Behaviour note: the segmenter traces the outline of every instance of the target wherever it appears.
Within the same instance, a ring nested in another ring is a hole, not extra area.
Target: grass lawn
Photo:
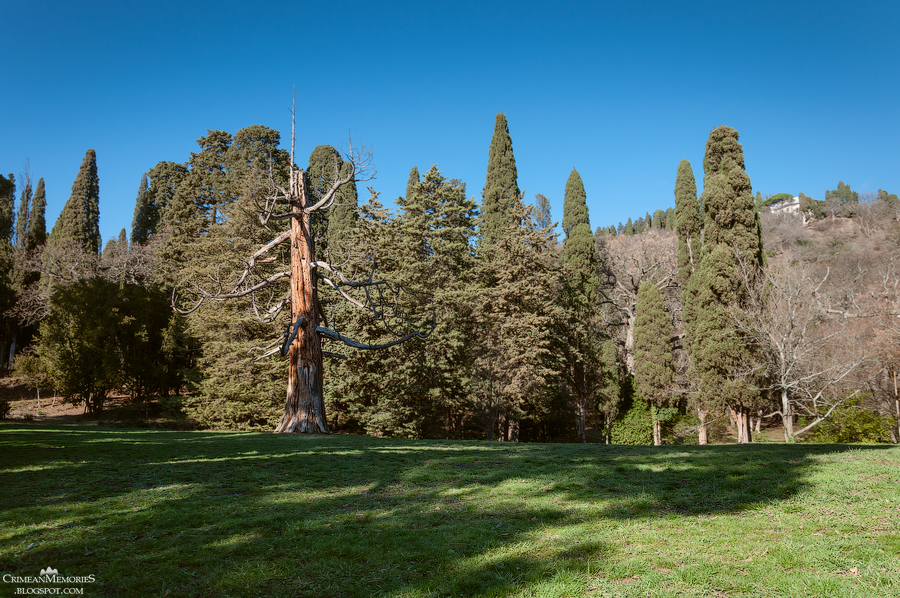
[[[252,433],[179,432],[36,423],[2,423],[0,435],[0,574],[35,576],[47,566],[66,576],[95,576],[95,582],[82,584],[85,596],[336,596],[447,597],[470,596],[728,596],[900,596],[900,447],[851,445],[720,445],[704,447],[651,447],[394,440],[347,436],[302,437]],[[0,582],[0,595],[14,595],[16,584]]]

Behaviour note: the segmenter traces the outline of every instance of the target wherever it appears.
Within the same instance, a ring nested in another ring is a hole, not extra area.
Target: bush
[[[836,409],[828,419],[820,423],[812,429],[805,440],[809,442],[824,443],[891,443],[890,431],[894,421],[890,416],[883,416],[861,406],[863,398],[857,399]]]
[[[0,400],[0,420],[6,419],[8,417],[11,410],[11,406],[8,401],[4,400]]]
[[[652,435],[653,423],[650,409],[645,401],[637,397],[624,405],[624,409],[614,421],[611,428],[610,438],[611,444],[640,445],[649,445],[653,444]]]

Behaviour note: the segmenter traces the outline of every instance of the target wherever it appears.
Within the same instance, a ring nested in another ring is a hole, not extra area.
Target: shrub
[[[612,444],[641,445],[649,445],[653,443],[652,438],[653,424],[650,409],[645,401],[636,397],[630,403],[625,405],[611,427],[610,440]]]
[[[879,415],[871,410],[861,406],[864,398],[860,397],[836,409],[828,419],[822,422],[812,429],[805,440],[809,442],[828,443],[891,443],[890,432],[894,420],[889,416]]]

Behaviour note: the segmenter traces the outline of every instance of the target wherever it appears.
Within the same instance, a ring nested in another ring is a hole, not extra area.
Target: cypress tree
[[[16,189],[14,174],[10,173],[8,179],[4,178],[0,179],[0,242],[4,247],[8,244],[11,249],[13,240],[14,214],[14,209]]]
[[[712,131],[708,140],[704,160],[704,189],[702,202],[705,215],[704,224],[704,242],[710,244],[722,244],[737,251],[743,258],[762,265],[762,250],[750,180],[744,169],[744,158],[738,132],[731,127],[721,126]]]
[[[30,176],[26,170],[25,182],[26,181],[25,187],[22,191],[20,198],[15,226],[16,248],[24,248],[28,231],[30,205],[32,201],[32,188]]]
[[[585,190],[579,173],[574,168],[565,185],[563,228],[565,235],[562,257],[566,275],[566,283],[563,287],[563,301],[567,314],[567,324],[565,328],[565,345],[562,349],[566,363],[565,376],[575,403],[576,418],[576,430],[581,441],[586,441],[585,433],[587,413],[591,396],[590,387],[600,368],[600,349],[594,325],[596,313],[594,302],[596,291],[596,250],[590,224]]]
[[[678,241],[678,279],[682,289],[685,289],[692,273],[699,262],[701,238],[701,216],[695,180],[689,161],[684,158],[679,164],[676,177],[675,193],[675,224]]]
[[[640,396],[650,404],[653,418],[653,436],[655,445],[661,445],[661,422],[667,418],[662,415],[673,402],[672,390],[675,385],[675,369],[670,340],[672,336],[672,323],[665,311],[663,300],[658,288],[653,282],[645,281],[639,287],[635,311],[634,348],[635,362],[635,379]]]
[[[505,114],[498,113],[495,120],[495,127],[489,150],[487,175],[483,195],[479,228],[484,246],[490,247],[497,242],[508,224],[517,223],[521,196],[517,182],[517,172],[511,139]]]
[[[96,154],[93,149],[88,149],[72,188],[72,192],[50,234],[49,238],[50,242],[60,242],[68,240],[80,241],[87,251],[97,254],[100,249],[99,216],[99,178],[97,174]]]
[[[135,207],[132,225],[131,240],[132,244],[145,244],[151,231],[151,227],[155,227],[155,223],[152,223],[151,206],[147,172],[142,177],[135,203]]]
[[[354,225],[358,217],[358,197],[355,180],[351,175],[351,181],[339,189],[336,195],[335,201],[329,211],[328,217],[329,225],[329,237],[332,242],[340,241]],[[343,161],[340,172],[341,179],[352,174],[353,163]]]
[[[759,400],[759,394],[745,378],[752,356],[748,347],[734,331],[729,310],[739,306],[743,296],[739,266],[735,253],[751,267],[760,267],[764,264],[758,213],[755,208],[749,179],[744,170],[744,159],[737,131],[724,126],[711,131],[704,159],[705,178],[703,195],[704,221],[704,245],[701,259],[689,281],[684,299],[684,315],[693,363],[699,377],[700,403],[704,408],[730,407],[738,416],[739,442],[749,442],[749,409]]]
[[[594,238],[591,229],[585,191],[582,180],[577,170],[573,169],[566,183],[564,205],[563,228],[565,235],[563,250],[563,263],[569,266],[574,273],[585,283],[594,280],[596,269],[596,257],[594,249]]]
[[[46,196],[44,179],[40,178],[38,182],[32,202],[29,218],[29,223],[25,246],[26,249],[31,250],[43,245],[46,241],[47,237],[46,224]]]

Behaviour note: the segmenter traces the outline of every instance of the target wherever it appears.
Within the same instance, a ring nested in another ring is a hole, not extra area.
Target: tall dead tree
[[[289,367],[284,414],[275,433],[328,433],[323,393],[323,356],[343,357],[322,349],[323,340],[335,341],[357,349],[373,350],[387,348],[414,338],[425,338],[431,333],[415,330],[410,319],[405,317],[398,304],[399,289],[386,282],[374,279],[374,256],[368,281],[352,282],[343,273],[339,265],[316,260],[315,234],[312,225],[313,215],[332,206],[337,192],[343,186],[374,177],[374,173],[367,175],[371,157],[367,151],[356,152],[351,148],[346,158],[353,167],[342,169],[335,163],[333,184],[315,203],[310,196],[307,173],[294,165],[294,122],[292,109],[291,155],[287,188],[279,186],[270,178],[271,192],[259,207],[260,222],[265,225],[288,220],[289,227],[253,253],[227,282],[215,276],[205,281],[187,281],[173,292],[173,304],[181,313],[190,313],[207,301],[221,301],[241,297],[250,297],[253,309],[260,321],[271,321],[289,306],[291,323],[283,335],[267,346],[258,348],[263,352],[256,360],[278,353],[288,357]],[[323,311],[319,303],[317,288],[319,280],[336,291],[339,296],[368,313],[381,322],[394,339],[386,343],[369,344],[353,340],[319,321]],[[273,272],[261,265],[275,263],[278,259],[270,254],[289,243],[289,263],[285,259],[285,252],[281,252],[283,269]],[[286,280],[289,284],[287,293],[275,289]],[[193,305],[183,310],[178,306],[185,300]],[[404,327],[404,331],[396,331],[398,321]]]

